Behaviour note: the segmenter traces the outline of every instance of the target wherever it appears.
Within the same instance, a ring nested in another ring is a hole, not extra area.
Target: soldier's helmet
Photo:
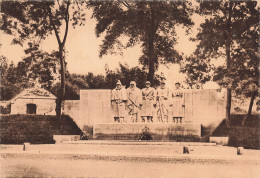
[[[116,84],[117,85],[122,85],[121,81],[119,79]]]
[[[136,82],[135,81],[131,81],[130,84],[131,85],[136,85]]]
[[[130,88],[135,88],[136,86],[136,82],[135,81],[131,81],[130,84]]]
[[[147,84],[151,85],[150,81],[146,81],[145,85],[146,84]]]
[[[166,84],[165,80],[161,80],[160,84]]]

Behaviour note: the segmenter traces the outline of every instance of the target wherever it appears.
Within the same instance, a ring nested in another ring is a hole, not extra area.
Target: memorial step
[[[216,143],[200,142],[182,142],[164,141],[145,141],[127,140],[128,141],[120,140],[78,140],[76,141],[64,141],[61,143],[68,144],[74,144],[99,145],[155,145],[174,146],[216,146]]]

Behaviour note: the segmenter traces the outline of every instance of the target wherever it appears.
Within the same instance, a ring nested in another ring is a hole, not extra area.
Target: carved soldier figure
[[[140,89],[136,87],[136,82],[132,81],[130,82],[130,86],[127,90],[127,105],[129,109],[129,111],[128,113],[133,123],[138,121],[138,114],[140,110],[141,96],[141,91]]]
[[[158,108],[157,112],[158,120],[161,122],[168,122],[169,112],[169,103],[170,91],[169,89],[165,87],[165,81],[162,81],[160,85],[160,88],[157,89],[157,103]]]
[[[178,82],[175,83],[175,88],[172,93],[172,105],[171,103],[172,108],[172,112],[173,122],[177,122],[178,124],[178,120],[179,118],[181,124],[182,120],[183,116],[184,118],[184,106],[185,108],[184,101],[184,94],[180,87],[180,83]]]
[[[111,104],[114,111],[114,118],[116,122],[120,122],[120,123],[124,122],[124,119],[126,115],[126,106],[127,96],[126,91],[124,87],[123,88],[119,79],[116,84],[116,88],[112,90],[111,95]]]
[[[141,114],[142,120],[143,122],[147,121],[148,122],[153,122],[153,114],[154,108],[156,105],[156,93],[155,89],[151,87],[151,84],[148,80],[146,83],[146,87],[142,89],[142,110]],[[144,119],[147,118],[147,120]]]

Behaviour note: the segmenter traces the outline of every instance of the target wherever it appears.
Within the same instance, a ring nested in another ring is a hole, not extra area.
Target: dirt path
[[[218,177],[249,177],[256,178],[260,177],[260,150],[244,150],[244,155],[236,155],[236,148],[219,146],[189,146],[190,154],[182,154],[183,146],[175,145],[164,143],[156,144],[152,143],[146,144],[140,144],[132,143],[127,145],[103,142],[98,142],[95,144],[70,144],[30,145],[28,150],[23,151],[23,145],[1,145],[0,153],[1,157],[0,163],[1,163],[0,177]]]
[[[125,159],[122,157],[109,157],[66,154],[62,155],[58,154],[12,154],[1,154],[1,177],[70,177],[254,177],[259,177],[260,173],[259,164],[252,162],[248,162],[242,161],[238,162],[230,161],[222,161],[211,159],[206,160],[194,159],[179,159],[175,158],[167,159],[159,158],[155,159],[139,158]]]

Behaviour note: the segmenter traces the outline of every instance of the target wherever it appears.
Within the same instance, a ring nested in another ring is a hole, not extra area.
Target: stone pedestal
[[[80,140],[80,135],[53,135],[53,139],[55,142],[56,143],[62,143],[64,141],[76,141]]]
[[[181,139],[179,140],[186,139],[193,139],[200,138],[201,134],[201,125],[199,124],[148,124],[142,123],[124,124],[120,124],[114,123],[112,124],[97,124],[93,125],[93,139],[112,140],[139,140],[146,137],[147,136],[151,137],[152,140],[176,140]]]
[[[211,136],[209,139],[209,142],[218,144],[223,145],[228,145],[229,137],[215,137]]]

